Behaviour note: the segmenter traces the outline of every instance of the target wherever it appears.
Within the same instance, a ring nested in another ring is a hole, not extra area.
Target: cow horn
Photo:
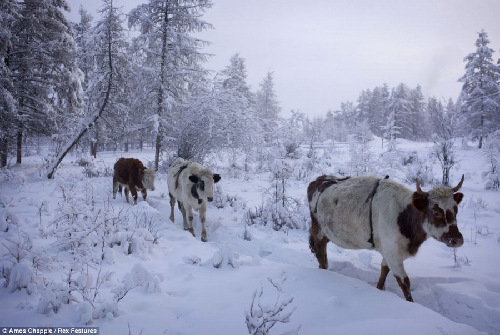
[[[422,190],[419,183],[418,179],[416,179],[416,185],[417,193],[424,194],[426,194],[426,192],[422,191]]]
[[[464,175],[462,175],[461,179],[457,186],[456,186],[453,188],[451,189],[455,192],[457,192],[462,186],[464,179]]]

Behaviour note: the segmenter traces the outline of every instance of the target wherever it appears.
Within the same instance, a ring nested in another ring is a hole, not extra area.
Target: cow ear
[[[453,197],[456,203],[459,204],[462,200],[464,195],[462,195],[464,194],[460,192],[453,194]]]
[[[214,174],[213,177],[214,182],[217,183],[219,180],[220,182],[221,176],[218,174]]]
[[[412,203],[415,208],[420,211],[423,211],[427,209],[428,205],[428,199],[427,194],[419,192],[414,192],[413,194]]]
[[[189,178],[190,181],[194,183],[196,183],[200,180],[199,179],[196,175],[190,175]]]

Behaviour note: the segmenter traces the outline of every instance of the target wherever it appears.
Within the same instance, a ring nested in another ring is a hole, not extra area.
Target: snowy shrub
[[[276,204],[268,203],[267,205],[258,207],[254,210],[250,209],[245,213],[244,220],[245,224],[249,225],[268,226],[277,231],[290,228],[293,229],[303,229],[304,225],[305,219],[297,209],[291,211],[280,204]]]
[[[467,207],[468,207],[474,210],[474,211],[479,210],[486,210],[488,206],[488,203],[480,197],[479,196],[477,197],[473,195],[473,196],[470,197],[467,203]]]
[[[80,322],[85,325],[89,324],[92,321],[93,317],[93,310],[92,306],[89,302],[85,301],[81,303],[80,303],[78,307],[78,310],[80,314]]]
[[[217,208],[222,209],[222,208],[231,207],[236,211],[241,208],[243,209],[246,207],[246,203],[241,200],[241,198],[236,195],[231,195],[223,192],[222,187],[218,184],[214,184],[214,198],[211,204]]]
[[[92,313],[92,318],[95,319],[102,319],[107,318],[105,319],[111,320],[118,316],[118,306],[117,302],[104,302],[96,307],[96,308]],[[83,315],[85,314],[82,313],[82,322],[83,320],[88,318],[88,314]]]
[[[28,234],[22,232],[18,232],[15,237],[6,237],[1,243],[5,251],[4,258],[15,264],[20,262],[25,259],[30,255],[33,248],[32,241]]]
[[[298,210],[300,206],[300,201],[289,197],[286,192],[288,180],[291,175],[291,168],[289,163],[284,159],[277,158],[271,163],[270,168],[272,173],[271,186],[266,192],[266,197],[264,205],[254,211],[248,210],[244,218],[246,224],[253,225],[271,226],[275,230],[280,230],[288,228],[296,229],[302,228],[305,221]]]
[[[85,155],[78,156],[75,161],[76,166],[85,167],[93,164],[93,159],[90,154],[83,154]]]
[[[123,280],[122,285],[114,290],[114,302],[118,302],[125,297],[128,292],[137,287],[143,287],[146,293],[161,293],[161,289],[160,284],[163,280],[163,276],[160,274],[152,274],[143,267],[140,263],[136,263],[133,267],[130,273],[126,274]]]
[[[494,133],[490,136],[485,144],[483,153],[485,160],[487,164],[488,170],[482,172],[482,177],[485,182],[485,189],[499,189],[500,187],[500,130]]]
[[[17,217],[8,209],[0,202],[0,232],[7,232],[9,229],[9,227],[15,225],[15,226],[19,226],[19,221]]]
[[[30,265],[25,262],[20,262],[22,263],[15,264],[13,268],[11,269],[9,279],[7,290],[11,293],[17,290],[26,289],[28,294],[36,293],[36,289],[35,276],[32,270]]]
[[[233,268],[239,268],[239,254],[233,251],[231,247],[227,244],[223,244],[222,246],[218,246],[218,249],[213,256],[212,261],[213,267],[218,268],[224,267],[225,265],[229,265]]]
[[[409,156],[403,157],[403,168],[405,172],[406,182],[413,184],[415,184],[417,180],[421,186],[424,186],[432,184],[434,179],[432,165],[428,159],[421,159],[415,151]]]
[[[294,299],[293,297],[287,298],[283,298],[283,285],[287,278],[286,274],[282,274],[280,278],[274,279],[268,278],[268,281],[277,292],[277,296],[271,304],[265,301],[270,299],[265,299],[263,285],[259,289],[254,291],[251,304],[249,310],[245,311],[245,320],[249,334],[254,335],[267,335],[274,326],[279,323],[289,323],[290,319],[296,308],[291,308],[291,305]],[[301,326],[286,333],[291,335],[299,333]]]
[[[4,168],[0,168],[0,185],[4,185],[10,182],[11,183],[22,185],[24,181],[22,177],[13,171],[5,167]]]

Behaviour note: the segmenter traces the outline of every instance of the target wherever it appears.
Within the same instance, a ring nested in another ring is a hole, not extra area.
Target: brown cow
[[[146,200],[147,194],[146,188],[147,189],[155,190],[154,182],[155,176],[155,171],[151,169],[147,169],[140,160],[133,158],[121,158],[114,164],[113,187],[113,199],[116,199],[116,194],[118,190],[121,195],[121,187],[124,186],[126,199],[127,203],[129,203],[128,191],[130,191],[134,200],[134,204],[137,204],[137,197],[138,199],[137,189],[141,190],[144,200]]]

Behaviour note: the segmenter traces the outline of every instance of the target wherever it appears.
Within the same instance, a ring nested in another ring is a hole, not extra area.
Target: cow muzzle
[[[440,241],[444,243],[449,247],[457,248],[458,247],[462,246],[464,242],[462,234],[459,231],[457,226],[455,225],[451,225],[448,232],[447,233],[443,233],[440,238]]]

